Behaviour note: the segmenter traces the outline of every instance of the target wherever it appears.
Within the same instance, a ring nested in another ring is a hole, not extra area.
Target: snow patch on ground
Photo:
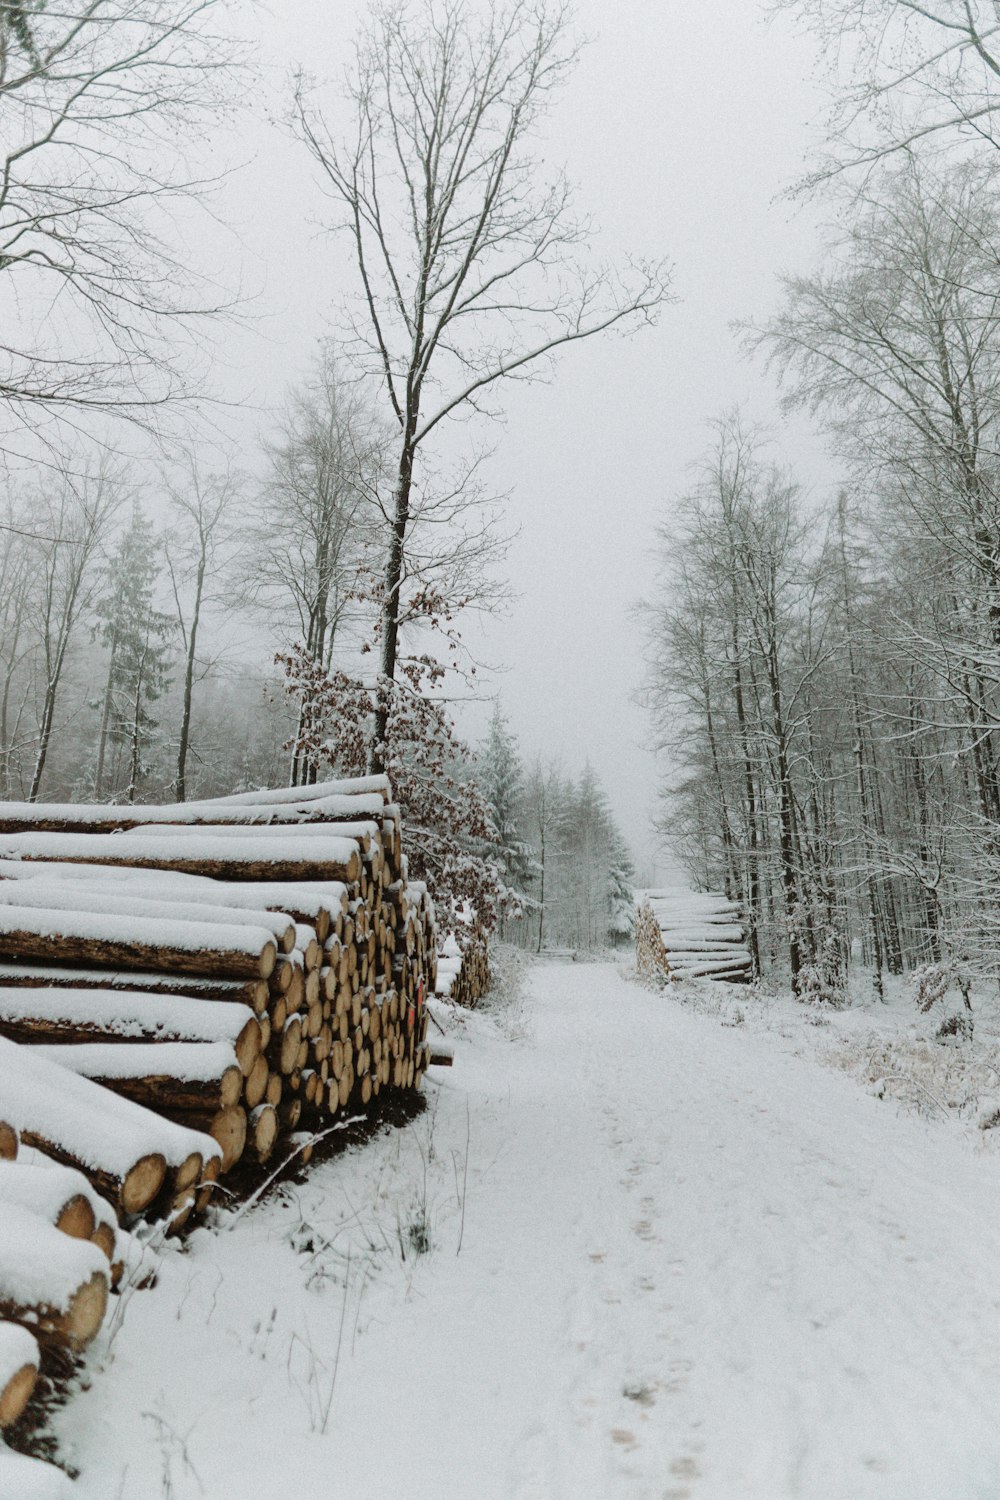
[[[1000,1495],[1000,1233],[1000,1164],[964,1107],[944,1114],[872,1094],[846,1056],[864,1057],[872,1032],[903,1052],[918,1043],[904,1005],[827,1014],[727,986],[639,987],[612,964],[537,964],[524,973],[502,957],[500,993],[474,1014],[435,1001],[433,1013],[456,1047],[455,1067],[431,1071],[427,1110],[409,1124],[326,1161],[255,1208],[161,1249],[155,1289],[127,1291],[83,1369],[86,1384],[55,1420],[61,1454],[81,1470],[76,1500],[217,1500],[232,1494],[362,1494],[369,1500],[975,1500]]]

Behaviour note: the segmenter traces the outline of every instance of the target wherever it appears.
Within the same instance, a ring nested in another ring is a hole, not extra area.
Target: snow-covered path
[[[456,1415],[451,1423],[415,1407],[412,1436],[429,1461],[447,1450],[483,1496],[570,1500],[584,1494],[672,1500],[782,1500],[787,1497],[996,1500],[1000,1487],[1000,1165],[917,1120],[896,1116],[847,1079],[623,981],[608,967],[579,965],[534,970],[534,1042],[510,1055],[510,1100],[500,1161],[470,1197],[465,1243],[443,1317],[463,1357],[461,1371],[436,1367],[435,1410]],[[467,1425],[458,1418],[464,1391],[476,1393]]]
[[[338,1337],[347,1295],[295,1287],[281,1204],[256,1214],[253,1245],[239,1235],[198,1237],[180,1272],[165,1268],[186,1291],[183,1318],[156,1292],[132,1303],[110,1367],[71,1408],[63,1431],[85,1473],[103,1450],[97,1411],[122,1435],[151,1414],[186,1444],[171,1473],[173,1497],[292,1493],[361,1494],[372,1500],[713,1500],[998,1500],[1000,1483],[1000,1160],[868,1096],[855,1082],[747,1027],[729,1027],[625,981],[608,965],[561,965],[532,970],[528,1037],[514,1042],[472,1034],[453,1071],[439,1071],[427,1201],[433,1248],[395,1280],[376,1277],[351,1316],[356,1332],[343,1352],[327,1421],[305,1423],[295,1365],[295,1297],[310,1299],[312,1340]],[[274,1360],[247,1364],[264,1337],[244,1294],[247,1264],[288,1287],[270,1322]],[[123,1480],[92,1491],[133,1500],[153,1492],[134,1448]],[[226,1354],[225,1379],[205,1373],[214,1404],[205,1422],[204,1395],[185,1373],[213,1357],[213,1339]],[[344,1161],[319,1170],[331,1215],[344,1185]],[[357,1154],[369,1174],[376,1155],[405,1151],[405,1139]],[[352,1214],[374,1182],[357,1180],[350,1183]],[[317,1199],[307,1204],[310,1225],[322,1221]],[[400,1180],[412,1184],[415,1153]]]

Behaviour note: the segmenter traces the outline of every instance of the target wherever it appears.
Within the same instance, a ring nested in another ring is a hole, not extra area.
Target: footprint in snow
[[[630,1451],[637,1446],[638,1441],[634,1433],[627,1429],[616,1428],[611,1430],[610,1435],[614,1443]]]

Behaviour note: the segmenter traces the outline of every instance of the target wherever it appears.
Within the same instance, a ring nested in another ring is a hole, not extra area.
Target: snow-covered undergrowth
[[[866,974],[858,974],[843,1009],[802,1003],[786,993],[764,985],[733,985],[702,980],[669,985],[664,992],[684,1006],[717,1018],[725,1026],[743,1026],[769,1034],[798,1053],[809,1052],[820,1062],[854,1077],[878,1097],[933,1120],[950,1121],[973,1132],[982,1148],[1000,1150],[1000,998],[995,991],[972,991],[972,1035],[939,1036],[942,1021],[963,1015],[958,997],[924,1015],[919,1011],[910,979],[887,978],[885,1001],[874,1000]],[[622,965],[621,974],[634,982],[646,984],[630,965]]]
[[[450,1272],[463,1248],[466,1204],[485,1165],[471,1131],[467,1102],[450,1087],[453,1070],[435,1069],[426,1087],[424,1108],[413,1117],[313,1163],[294,1180],[282,1180],[259,1202],[226,1210],[183,1242],[156,1243],[141,1250],[103,1331],[34,1451],[51,1454],[79,1477],[73,1493],[81,1500],[149,1500],[153,1497],[220,1497],[255,1481],[257,1494],[314,1493],[322,1438],[337,1435],[338,1473],[343,1472],[343,1441],[353,1432],[359,1445],[358,1483],[364,1485],[364,1451],[393,1420],[392,1409],[425,1368],[425,1351],[396,1334],[399,1313]],[[500,983],[481,1015],[434,1002],[435,1014],[469,1068],[469,1053],[488,1060],[527,1032],[517,960],[498,964]],[[408,1495],[408,1455],[399,1453],[394,1494]],[[358,1377],[356,1354],[364,1344],[366,1370],[379,1372],[377,1385]]]

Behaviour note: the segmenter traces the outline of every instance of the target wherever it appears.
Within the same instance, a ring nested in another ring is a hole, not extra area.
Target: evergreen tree
[[[94,795],[100,800],[111,784],[120,795],[123,755],[127,753],[127,780],[124,789],[125,801],[133,802],[145,770],[142,760],[143,747],[158,724],[148,710],[169,684],[170,638],[174,625],[173,619],[155,608],[154,595],[159,572],[155,546],[145,514],[137,505],[111,564],[108,591],[98,604],[99,635],[109,654],[98,745]],[[113,753],[113,765],[108,765],[109,751]]]
[[[492,832],[490,855],[497,864],[507,895],[507,907],[513,906],[516,915],[523,909],[526,889],[531,876],[531,851],[522,834],[519,819],[524,777],[516,740],[498,701],[494,708],[487,740],[479,755],[478,782],[491,814]],[[503,932],[507,920],[502,912],[500,924]]]
[[[618,946],[621,941],[628,941],[633,934],[635,922],[634,865],[624,840],[616,828],[612,828],[610,843],[610,861],[607,873],[607,927],[608,935],[613,946]]]

